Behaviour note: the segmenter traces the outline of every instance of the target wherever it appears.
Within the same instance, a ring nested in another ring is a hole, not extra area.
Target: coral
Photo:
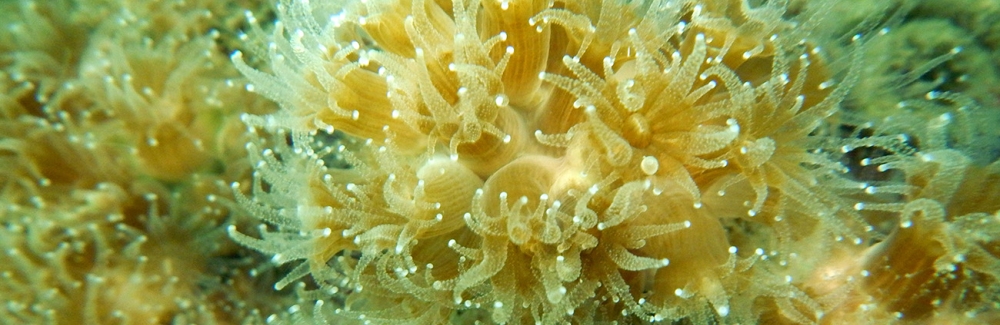
[[[560,324],[639,324],[661,322],[685,324],[996,323],[1000,317],[1000,148],[997,135],[997,6],[991,1],[880,0],[863,2],[826,0],[289,0],[267,1],[223,0],[15,0],[0,3],[0,177],[0,323],[11,324],[330,324]]]
[[[864,192],[897,183],[867,183],[842,163],[860,148],[883,151],[885,161],[914,154],[906,138],[892,135],[839,136],[828,133],[828,124],[860,77],[862,56],[879,33],[856,34],[840,55],[848,64],[832,62],[810,36],[813,20],[829,6],[805,6],[792,13],[780,3],[661,1],[627,3],[576,1],[370,1],[338,4],[282,1],[273,33],[252,35],[265,39],[270,63],[253,69],[238,50],[231,58],[251,83],[247,89],[275,100],[283,109],[273,115],[244,117],[253,128],[278,135],[249,148],[258,171],[250,191],[237,199],[254,216],[272,225],[256,239],[230,227],[230,235],[238,242],[273,255],[273,263],[298,265],[276,287],[280,289],[309,275],[317,297],[332,292],[345,299],[334,308],[317,306],[313,317],[382,322],[435,323],[459,319],[504,323],[692,320],[696,322],[748,322],[769,319],[813,324],[838,305],[832,296],[857,284],[809,277],[832,261],[805,257],[829,253],[857,258],[867,246],[886,240],[871,224],[893,218],[875,208],[888,199]],[[245,183],[232,186],[243,194]]]
[[[850,285],[858,293],[842,297],[847,300],[830,317],[833,322],[887,321],[899,319],[905,321],[957,321],[971,323],[992,323],[1000,316],[996,311],[1000,276],[1000,253],[997,249],[997,233],[1000,229],[999,206],[991,199],[996,197],[996,186],[988,183],[998,176],[997,163],[982,167],[970,165],[970,159],[953,150],[921,152],[915,157],[884,163],[882,169],[900,169],[907,177],[907,186],[900,189],[873,187],[870,192],[899,190],[906,198],[904,203],[888,203],[866,206],[865,209],[892,211],[898,214],[897,223],[887,238],[865,250],[861,257],[843,267],[851,274],[861,275],[859,281]]]
[[[157,11],[161,15],[188,18],[179,25],[147,22],[145,13],[163,2],[150,2],[148,7],[100,2],[79,3],[68,1],[38,3],[23,1],[4,3],[4,19],[3,44],[0,107],[0,245],[3,251],[0,322],[11,324],[58,324],[239,323],[253,320],[258,306],[243,298],[256,282],[247,272],[254,256],[229,241],[221,224],[229,220],[232,196],[227,183],[248,177],[250,166],[244,161],[244,127],[236,117],[242,112],[266,113],[270,105],[247,95],[235,84],[236,72],[215,43],[220,35],[194,23],[204,17],[191,7]],[[144,16],[131,16],[132,9]],[[76,11],[75,4],[88,9]]]
[[[43,207],[11,206],[1,214],[4,220],[3,239],[5,264],[1,269],[4,280],[3,291],[7,304],[0,316],[7,323],[46,323],[61,324],[84,323],[158,323],[170,320],[183,323],[214,323],[232,316],[214,314],[226,309],[226,302],[212,303],[211,296],[221,291],[208,275],[206,258],[234,248],[218,244],[219,233],[211,234],[218,209],[201,212],[173,210],[162,215],[158,212],[163,189],[153,188],[145,196],[145,202],[135,202],[129,190],[107,183],[101,183],[92,190],[74,189],[70,196],[57,202],[48,201]],[[193,199],[177,195],[167,199],[167,206],[181,206],[175,202]],[[138,215],[128,210],[140,207],[149,204],[149,212]],[[192,280],[198,281],[203,288],[187,284]],[[231,310],[233,317],[239,317],[239,310]],[[142,220],[126,220],[135,216]]]
[[[953,125],[944,139],[951,148],[959,148],[979,165],[987,164],[1000,157],[1000,145],[994,125],[1000,122],[998,98],[995,93],[994,85],[1000,82],[1000,72],[995,54],[999,44],[991,31],[999,26],[989,13],[1000,10],[993,2],[971,0],[961,4],[926,1],[915,3],[906,20],[897,26],[887,27],[880,31],[884,36],[873,40],[867,56],[864,74],[871,77],[862,79],[845,102],[845,124],[876,126],[881,133],[902,133],[910,137],[909,142],[920,149],[927,146],[921,138],[924,128],[912,126],[925,124],[929,120],[941,119]]]
[[[4,69],[0,76],[5,85],[0,95],[4,104],[0,113],[7,120],[22,114],[41,115],[42,104],[53,98],[59,87],[65,87],[65,82],[71,80],[87,44],[89,30],[96,27],[101,21],[110,15],[98,6],[94,6],[84,10],[72,11],[73,1],[64,0],[39,3],[32,1],[11,1],[0,4],[0,8],[5,22],[4,30],[0,32],[0,66]]]

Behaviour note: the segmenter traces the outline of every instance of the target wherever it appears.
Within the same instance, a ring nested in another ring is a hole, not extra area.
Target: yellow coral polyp
[[[1000,324],[1000,116],[998,43],[1000,6],[993,0],[464,0],[8,0],[0,5],[0,324],[640,324],[668,322],[682,324]]]
[[[738,323],[780,318],[785,322],[818,323],[838,300],[827,296],[856,288],[838,273],[857,270],[857,261],[802,259],[818,252],[858,253],[881,238],[868,223],[868,184],[852,179],[841,159],[856,147],[905,148],[904,141],[881,138],[843,140],[828,136],[827,124],[860,76],[861,69],[830,63],[811,37],[811,24],[827,7],[787,9],[783,3],[750,4],[746,1],[577,1],[373,0],[347,3],[281,2],[273,32],[266,36],[269,67],[252,68],[238,51],[231,58],[253,89],[283,106],[276,114],[248,117],[249,126],[277,135],[249,148],[257,166],[251,193],[237,201],[272,227],[263,228],[259,239],[229,228],[237,242],[274,255],[275,264],[306,260],[276,285],[280,289],[308,275],[323,292],[342,292],[343,301],[327,316],[316,306],[316,319],[419,323],[478,320],[497,323],[623,322],[676,321]],[[841,61],[857,62],[868,38],[859,35],[851,41]]]

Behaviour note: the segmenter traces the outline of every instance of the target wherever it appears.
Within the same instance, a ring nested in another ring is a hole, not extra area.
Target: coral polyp
[[[995,92],[1000,76],[999,6],[992,0],[194,0],[0,0],[0,302],[0,323],[7,324],[737,324],[979,324],[1000,322],[1000,101]]]
[[[454,318],[502,323],[690,320],[696,323],[754,321],[773,313],[793,322],[819,322],[827,308],[823,299],[804,293],[812,284],[802,277],[824,262],[801,258],[818,252],[857,251],[878,239],[863,212],[866,183],[849,176],[844,154],[861,147],[904,153],[907,144],[898,137],[884,136],[844,139],[831,135],[827,119],[836,114],[861,73],[855,68],[870,36],[858,35],[851,40],[840,63],[833,63],[810,36],[810,22],[829,7],[804,7],[793,13],[777,2],[751,6],[744,2],[437,1],[414,0],[333,4],[288,1],[279,5],[278,20],[265,46],[271,63],[257,70],[244,63],[243,52],[234,53],[233,62],[251,81],[253,90],[278,102],[284,109],[269,116],[246,116],[249,125],[275,138],[250,150],[259,163],[252,191],[239,200],[262,220],[275,224],[257,239],[230,228],[236,241],[275,255],[275,263],[300,263],[277,288],[309,275],[319,292],[345,292],[345,300],[330,317],[383,322],[440,322]]]

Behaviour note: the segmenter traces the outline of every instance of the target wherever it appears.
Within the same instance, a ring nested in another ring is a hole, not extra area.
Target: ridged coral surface
[[[647,0],[373,0],[351,1],[284,0],[265,5],[239,1],[65,2],[42,5],[28,1],[1,5],[14,22],[0,34],[0,168],[0,244],[9,263],[0,263],[0,321],[8,323],[537,324],[695,324],[986,323],[1000,321],[1000,149],[995,132],[1000,99],[974,81],[1000,80],[985,48],[1000,47],[968,21],[940,22],[935,1],[875,1],[856,6],[848,1]],[[969,31],[965,38],[908,39],[922,26],[940,26],[945,36]],[[55,34],[63,43],[45,42],[45,34]],[[959,62],[985,65],[978,72]]]

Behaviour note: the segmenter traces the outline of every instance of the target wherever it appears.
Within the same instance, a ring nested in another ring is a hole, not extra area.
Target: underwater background
[[[1000,324],[1000,1],[992,0],[163,0],[0,0],[0,324],[641,324],[659,322],[682,324]]]

